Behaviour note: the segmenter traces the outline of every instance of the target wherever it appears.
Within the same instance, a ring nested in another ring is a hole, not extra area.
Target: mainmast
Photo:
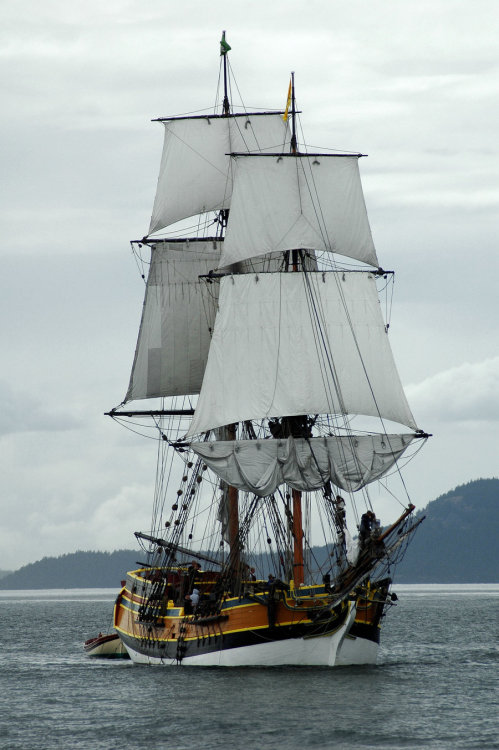
[[[291,104],[292,108],[291,115],[292,136],[291,139],[290,150],[292,154],[297,154],[296,122],[296,111],[295,98],[294,75],[294,71],[291,74]]]
[[[302,494],[300,490],[292,489],[292,510],[293,558],[293,576],[294,584],[298,587],[304,583],[303,523],[302,518]],[[290,152],[296,155],[297,151],[296,126],[296,112],[294,78],[294,71],[291,74],[291,122],[292,134],[290,146]],[[293,272],[298,272],[298,249],[293,249],[292,254],[292,268]]]
[[[228,510],[228,526],[230,553],[230,567],[232,575],[233,585],[237,586],[240,579],[241,570],[240,551],[239,514],[239,508],[238,504],[239,496],[238,490],[233,486],[229,485],[227,490]],[[227,426],[228,440],[236,441],[236,424],[232,424]]]

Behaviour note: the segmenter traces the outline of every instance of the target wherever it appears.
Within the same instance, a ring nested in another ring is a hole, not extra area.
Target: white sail
[[[378,262],[365,206],[358,165],[358,156],[308,155],[284,155],[238,155],[234,157],[234,184],[230,215],[221,262],[223,266],[248,258],[272,252],[294,249],[312,249],[337,253],[377,267]]]
[[[230,485],[240,490],[247,491],[263,497],[274,493],[280,485],[285,484],[297,490],[306,491],[320,490],[329,481],[346,491],[353,492],[384,475],[399,458],[415,437],[411,434],[401,435],[377,435],[350,437],[318,437],[307,439],[290,437],[286,439],[221,441],[214,442],[192,443],[191,447],[217,475]]]
[[[205,368],[216,311],[218,284],[208,285],[197,277],[201,274],[206,274],[218,264],[222,242],[211,240],[197,240],[159,243],[152,247],[151,261],[139,334],[129,386],[125,401],[148,398],[199,393]]]
[[[307,272],[295,273],[253,274],[224,277],[221,282],[219,308],[201,392],[188,436],[222,425],[252,419],[305,414],[359,414],[387,419],[417,429],[405,397],[393,359],[380,309],[374,276],[370,273]]]
[[[232,175],[230,153],[236,151],[280,150],[286,142],[286,126],[279,113],[250,113],[242,115],[177,118],[162,121],[165,128],[164,143],[157,188],[149,231],[150,234],[183,219],[200,213],[229,207],[232,190]]]

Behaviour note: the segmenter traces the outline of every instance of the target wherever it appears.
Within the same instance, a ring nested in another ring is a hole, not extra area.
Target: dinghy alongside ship
[[[311,152],[297,140],[297,114],[293,79],[285,112],[235,112],[230,103],[228,44],[222,36],[221,69],[224,85],[220,109],[210,114],[161,118],[166,134],[149,235],[131,245],[142,263],[150,263],[138,341],[128,391],[123,403],[109,413],[115,419],[153,426],[158,438],[158,468],[151,531],[136,534],[147,560],[129,574],[114,607],[114,629],[136,663],[222,666],[375,664],[382,616],[396,596],[390,593],[391,574],[419,522],[413,518],[414,505],[405,497],[398,519],[383,530],[375,520],[368,486],[399,470],[401,455],[429,437],[417,427],[404,394],[388,342],[388,327],[381,313],[377,286],[388,287],[394,275],[380,268],[371,234],[360,181],[357,152]],[[162,399],[148,410],[128,410],[128,401]],[[361,522],[361,534],[356,548],[346,522]],[[195,216],[196,232],[184,229],[187,218]],[[321,560],[316,549],[319,533],[324,534]],[[174,233],[183,220],[183,237]],[[150,261],[142,256],[150,248]]]
[[[99,635],[85,641],[84,646],[84,650],[88,656],[95,657],[112,659],[119,658],[129,658],[129,655],[123,643],[116,632],[105,634],[99,633]]]

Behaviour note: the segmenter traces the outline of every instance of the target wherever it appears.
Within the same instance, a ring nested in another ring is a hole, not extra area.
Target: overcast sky
[[[162,144],[161,127],[150,118],[210,108],[216,97],[221,29],[227,29],[232,68],[247,107],[283,107],[291,69],[296,71],[297,96],[308,144],[362,151],[370,156],[360,161],[366,200],[378,255],[383,266],[396,271],[395,298],[389,335],[416,421],[434,437],[406,470],[406,484],[418,508],[464,481],[499,475],[499,312],[498,209],[499,57],[497,41],[498,0],[348,0],[273,0],[192,2],[102,0],[3,0],[0,11],[2,106],[1,282],[0,460],[1,482],[0,569],[12,569],[45,556],[85,549],[133,548],[133,530],[149,526],[156,444],[120,428],[102,414],[122,400],[127,387],[144,290],[127,242],[147,232]]]

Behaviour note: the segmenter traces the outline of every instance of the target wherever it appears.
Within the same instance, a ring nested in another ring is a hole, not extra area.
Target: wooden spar
[[[171,543],[163,539],[152,536],[142,532],[135,532],[136,538],[144,539],[166,549],[182,553],[194,558],[203,560],[215,565],[220,566],[221,562],[200,552],[195,552],[190,549],[186,548],[174,543]]]
[[[390,535],[393,530],[408,516],[412,513],[415,508],[411,503],[401,516],[389,527],[379,536],[379,541],[383,541],[386,537]]]
[[[304,583],[303,527],[301,499],[302,495],[301,491],[293,489],[292,492],[293,518],[293,577],[296,588]],[[298,259],[299,255],[298,250],[293,249],[292,254],[292,272],[298,272]],[[294,102],[294,77],[293,79],[293,104]]]
[[[239,528],[238,495],[238,488],[228,485],[228,507],[229,521],[228,525],[230,552],[230,566],[235,580],[238,580],[240,575],[240,551]],[[236,440],[236,424],[227,425],[228,440]]]
[[[195,413],[193,408],[187,409],[154,410],[145,410],[127,411],[115,410],[105,413],[105,416],[109,416],[114,418],[121,417],[130,417],[128,418],[151,416],[149,417],[160,416],[169,416],[173,415],[182,416],[191,416]]]
[[[303,529],[302,522],[301,491],[293,489],[292,492],[293,516],[293,537],[294,541],[293,552],[293,575],[295,587],[298,587],[304,583],[304,568],[303,545]]]
[[[229,486],[228,491],[229,517],[229,529],[230,551],[231,567],[236,574],[239,570],[240,566],[239,535],[239,524],[238,501],[238,491],[234,486]]]

